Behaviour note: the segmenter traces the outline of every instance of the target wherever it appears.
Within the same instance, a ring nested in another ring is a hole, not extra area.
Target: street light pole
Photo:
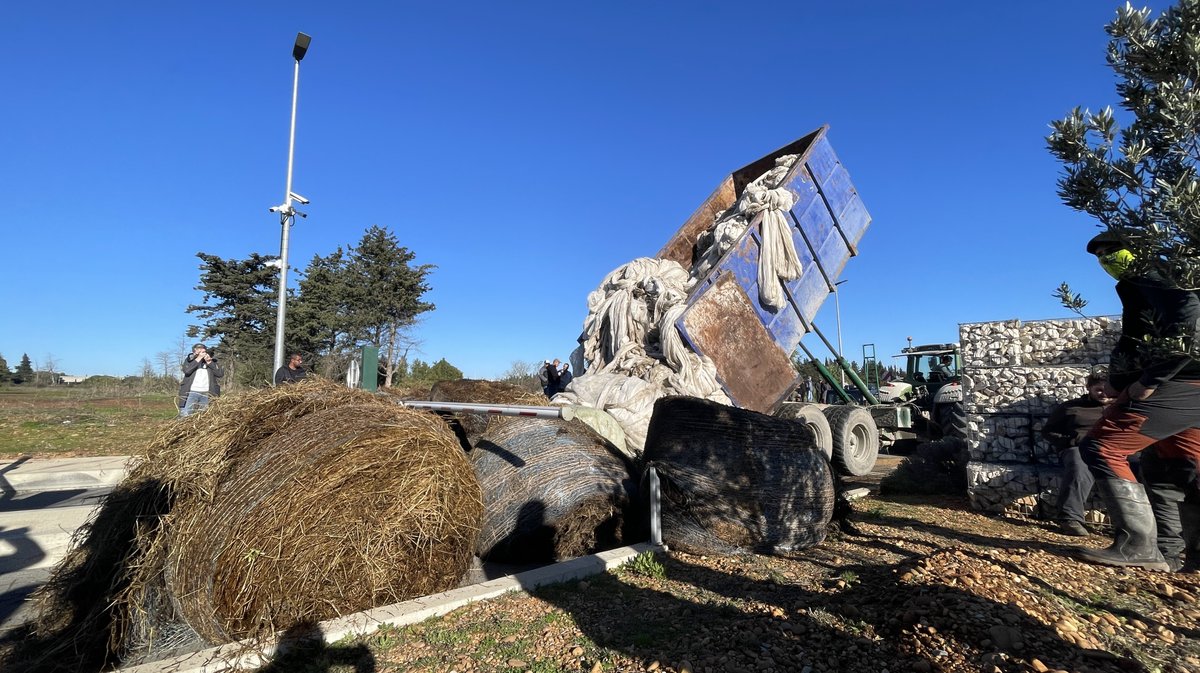
[[[844,352],[842,338],[842,330],[840,316],[840,294],[837,287],[845,283],[849,279],[845,279],[835,283],[833,290],[835,298],[835,311],[839,356],[844,358]],[[846,376],[844,368],[839,368],[842,387],[846,387]]]
[[[293,50],[293,55],[295,62],[287,173],[287,180],[284,204],[269,209],[280,214],[281,227],[282,231],[279,262],[280,273],[273,372],[282,367],[284,360],[284,343],[285,331],[289,230],[294,221],[296,213],[305,216],[294,209],[293,201],[297,200],[306,205],[308,200],[294,193],[292,189],[294,150],[300,62],[305,55],[311,41],[311,37],[301,32],[297,34]]]

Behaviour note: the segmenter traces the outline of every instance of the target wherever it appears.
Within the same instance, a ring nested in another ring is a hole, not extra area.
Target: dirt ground
[[[266,671],[426,671],[489,672],[610,671],[830,673],[836,671],[884,673],[946,671],[1200,672],[1200,576],[1096,567],[1072,559],[1076,545],[1106,546],[1106,537],[1068,538],[1036,522],[996,518],[971,511],[965,498],[894,496],[856,500],[851,520],[819,546],[790,556],[696,556],[673,551],[633,563],[614,573],[480,603],[409,628],[385,628],[370,637],[286,656]],[[885,473],[899,458],[885,456],[878,473]]]

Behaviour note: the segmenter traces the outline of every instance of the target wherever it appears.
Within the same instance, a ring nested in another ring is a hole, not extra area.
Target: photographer
[[[182,365],[183,379],[179,390],[178,403],[180,407],[180,417],[187,416],[196,411],[202,410],[208,405],[210,398],[218,396],[220,392],[219,379],[223,376],[223,372],[213,355],[209,352],[204,344],[196,344]]]

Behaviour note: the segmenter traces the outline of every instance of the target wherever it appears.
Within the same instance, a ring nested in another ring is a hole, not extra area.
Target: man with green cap
[[[1108,230],[1091,239],[1086,248],[1117,281],[1116,290],[1122,304],[1122,334],[1112,353],[1107,394],[1116,398],[1080,445],[1081,454],[1094,476],[1115,530],[1114,544],[1104,550],[1082,549],[1079,556],[1088,561],[1115,566],[1135,566],[1155,570],[1178,570],[1183,564],[1183,541],[1179,509],[1187,490],[1196,490],[1195,476],[1200,468],[1200,363],[1189,354],[1196,352],[1200,325],[1200,299],[1193,290],[1176,287],[1148,264],[1139,264],[1121,236]],[[1144,489],[1131,472],[1127,458],[1144,449],[1143,464],[1150,460],[1149,489]]]

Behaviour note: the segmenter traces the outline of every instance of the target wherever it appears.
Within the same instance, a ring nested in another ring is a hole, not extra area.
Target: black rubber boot
[[[1169,571],[1170,567],[1156,547],[1157,533],[1153,511],[1146,493],[1140,483],[1112,478],[1098,481],[1096,485],[1103,498],[1115,532],[1115,538],[1112,546],[1101,550],[1086,548],[1080,549],[1078,555],[1085,561],[1111,566],[1138,567],[1150,570]]]
[[[1157,530],[1156,546],[1173,572],[1179,571],[1183,565],[1185,546],[1181,513],[1186,495],[1180,488],[1168,483],[1148,483],[1145,487],[1154,516]]]

